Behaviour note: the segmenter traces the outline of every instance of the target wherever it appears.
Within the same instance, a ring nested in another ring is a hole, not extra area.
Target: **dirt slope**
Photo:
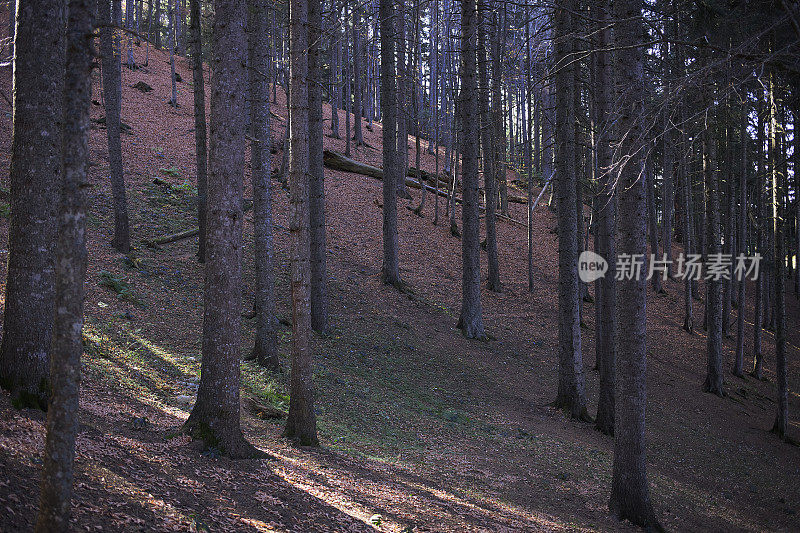
[[[166,55],[151,49],[149,66],[133,72],[123,68],[123,121],[132,127],[123,144],[135,252],[125,259],[109,249],[113,222],[104,129],[92,130],[91,204],[85,371],[82,394],[74,515],[80,531],[283,531],[492,531],[633,530],[607,513],[613,443],[586,424],[575,422],[546,406],[555,396],[557,364],[557,267],[555,219],[546,207],[537,207],[534,216],[536,291],[527,293],[525,229],[502,221],[497,224],[503,293],[483,293],[484,317],[492,342],[467,342],[455,329],[460,297],[460,241],[450,236],[445,223],[434,227],[432,195],[421,219],[400,203],[401,274],[415,291],[410,297],[380,285],[381,238],[380,181],[325,169],[332,333],[314,341],[321,450],[294,449],[280,438],[281,421],[259,419],[251,401],[285,407],[285,376],[270,376],[245,363],[243,425],[249,439],[279,458],[275,461],[231,461],[199,448],[174,433],[186,416],[199,373],[203,270],[195,261],[196,238],[150,250],[141,241],[195,226],[191,75],[184,60],[178,60],[180,108],[169,107],[169,64]],[[687,335],[682,329],[682,287],[667,281],[665,295],[648,297],[648,465],[658,517],[671,531],[800,530],[800,450],[768,435],[775,414],[772,334],[764,334],[768,383],[727,377],[728,398],[721,399],[701,393],[705,361],[704,334]],[[44,421],[40,412],[12,410],[5,392],[0,399],[0,531],[27,531],[34,520]],[[287,196],[275,181],[275,207],[279,312],[288,317]],[[789,297],[791,434],[799,440],[800,337],[797,299]],[[593,339],[594,306],[585,303],[583,333],[587,388],[593,413],[597,394]],[[380,166],[380,125],[364,133],[369,146],[354,150],[354,158]],[[0,113],[0,173],[7,176],[11,128],[8,106]],[[252,306],[252,262],[247,246],[243,310]],[[283,329],[279,341],[287,369],[290,331]],[[0,89],[10,96],[10,69],[0,70]],[[252,342],[253,324],[244,320],[244,354]],[[282,138],[285,119],[273,120],[273,139]],[[121,296],[100,285],[101,273],[116,284]],[[343,151],[344,141],[325,137],[325,147]],[[285,102],[279,89],[275,114],[285,118]],[[155,88],[147,94],[129,87],[141,80]],[[524,207],[512,204],[512,217],[524,221]],[[724,345],[729,367],[735,343],[729,339]],[[0,220],[0,239],[7,240],[7,217]],[[423,167],[433,171],[434,158],[424,153]],[[138,62],[144,62],[145,47],[134,48]],[[101,105],[92,106],[92,118],[103,117]],[[331,110],[325,106],[326,134]],[[101,99],[96,76],[95,100]],[[170,185],[153,184],[156,176]]]

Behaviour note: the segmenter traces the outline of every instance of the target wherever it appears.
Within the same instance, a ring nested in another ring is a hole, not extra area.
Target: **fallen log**
[[[323,155],[324,165],[330,169],[355,173],[372,177],[379,180],[383,180],[383,169],[353,160],[337,152],[329,150],[324,150]],[[405,178],[405,182],[406,186],[420,190],[420,183],[414,179],[409,178]],[[436,193],[436,189],[429,185],[423,184],[427,191]],[[438,192],[440,196],[445,197],[449,196],[446,192],[440,189]]]
[[[199,228],[195,228],[153,239],[145,240],[143,241],[148,247],[155,248],[160,245],[174,242],[193,237],[199,234]]]

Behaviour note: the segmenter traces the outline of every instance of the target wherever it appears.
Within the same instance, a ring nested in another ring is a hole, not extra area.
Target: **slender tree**
[[[461,4],[461,106],[463,132],[462,139],[462,223],[463,227],[462,248],[462,303],[458,326],[466,338],[484,338],[485,334],[481,315],[480,288],[480,248],[478,194],[478,158],[480,117],[478,108],[476,58],[477,44],[478,16],[475,0],[463,0]]]
[[[69,0],[68,10],[63,108],[65,118],[62,146],[63,184],[60,196],[59,224],[55,268],[55,310],[50,362],[52,387],[47,416],[45,445],[36,532],[69,531],[70,516],[75,440],[78,428],[78,408],[80,373],[80,360],[83,349],[82,339],[84,288],[87,265],[86,239],[87,173],[89,150],[91,79],[95,2],[91,0]]]
[[[397,218],[397,182],[404,179],[404,174],[400,170],[397,159],[397,107],[395,69],[395,8],[393,0],[380,0],[379,7],[381,54],[380,96],[383,120],[383,158],[384,168],[383,191],[383,223],[382,227],[383,249],[382,279],[384,283],[400,288],[401,282],[399,271]]]
[[[577,216],[576,205],[576,175],[574,151],[575,127],[573,71],[574,65],[572,60],[573,44],[572,26],[577,4],[574,0],[568,0],[556,6],[554,25],[554,51],[556,95],[558,118],[556,132],[557,155],[556,160],[556,187],[558,216],[559,294],[558,314],[559,328],[559,377],[558,392],[554,405],[568,412],[572,417],[588,420],[586,405],[581,343],[579,300]]]
[[[197,211],[199,231],[198,242],[199,242],[197,255],[199,262],[203,263],[205,259],[207,182],[207,126],[206,122],[204,66],[202,48],[201,15],[202,17],[201,0],[190,0],[190,46],[192,58],[195,133],[195,141],[198,197],[197,206]]]
[[[246,17],[246,0],[215,0],[212,36],[211,64],[212,68],[211,91],[209,172],[207,230],[204,296],[203,337],[201,375],[197,398],[184,428],[188,433],[234,458],[251,457],[259,453],[243,436],[240,426],[240,396],[241,274],[243,215],[242,204],[245,157],[244,150],[246,114],[247,79],[245,68],[247,51],[244,24]]]
[[[102,58],[102,78],[108,148],[108,157],[111,176],[111,184],[115,216],[114,235],[111,246],[119,252],[126,253],[130,250],[130,237],[120,133],[121,93],[121,71],[119,37],[112,25],[111,3],[117,13],[120,9],[120,0],[97,0],[98,16],[100,24],[100,51]]]
[[[309,154],[309,198],[310,220],[311,314],[311,326],[317,333],[325,333],[327,326],[327,275],[323,150],[322,83],[323,56],[321,47],[322,33],[322,0],[309,0],[309,47],[308,60],[309,80],[308,91],[309,99],[308,132]]]
[[[644,276],[627,275],[617,282],[617,321],[621,326],[617,331],[618,400],[616,407],[614,454],[610,510],[620,520],[626,519],[645,528],[660,529],[650,500],[646,469],[645,421],[646,397],[646,316],[647,282]],[[619,196],[618,253],[641,256],[647,252],[647,213],[644,183],[641,174],[643,167],[643,112],[644,104],[643,53],[640,45],[644,35],[641,19],[643,0],[613,0],[615,44],[618,48],[615,74],[617,94],[621,99],[617,123],[619,128],[617,192]]]
[[[271,180],[269,106],[269,79],[267,74],[269,67],[269,26],[266,0],[247,0],[248,14],[248,35],[250,116],[251,134],[251,174],[253,193],[254,259],[256,287],[254,309],[257,321],[254,347],[248,358],[273,371],[281,369],[277,351],[277,321],[275,309],[275,292],[274,283]]]
[[[317,446],[318,441],[314,408],[314,393],[310,339],[311,326],[310,281],[311,276],[309,226],[309,151],[308,52],[309,0],[298,0],[290,3],[290,24],[289,28],[290,52],[290,148],[289,173],[290,191],[291,291],[293,325],[289,412],[284,435],[304,445]]]
[[[600,129],[597,141],[597,168],[599,175],[600,188],[596,199],[597,223],[595,230],[596,252],[611,262],[616,256],[616,245],[615,240],[617,200],[613,170],[613,125],[611,113],[614,86],[613,71],[609,49],[612,45],[611,30],[611,0],[604,0],[598,3],[597,15],[602,25],[597,35],[597,45],[595,87],[595,113]],[[599,393],[596,423],[597,430],[610,435],[614,433],[615,408],[616,346],[617,323],[616,318],[616,280],[614,275],[607,274],[595,282],[596,323],[599,327],[596,336],[596,357],[599,375]]]
[[[58,214],[62,177],[61,161],[63,112],[62,107],[64,75],[64,41],[63,28],[65,13],[65,0],[33,0],[20,5],[17,14],[15,61],[16,67],[13,72],[13,125],[10,174],[11,214],[8,239],[9,249],[2,342],[0,349],[0,385],[11,393],[14,404],[20,407],[46,408],[49,394],[49,354],[53,328],[54,283],[54,256],[58,230]]]
[[[778,162],[785,160],[780,153],[778,135],[777,112],[773,74],[771,72],[769,82],[769,101],[770,111],[768,152],[772,195],[772,227],[774,267],[774,296],[776,375],[776,391],[777,401],[775,422],[772,431],[782,439],[786,438],[789,426],[788,417],[787,357],[786,348],[785,287],[784,219],[786,215],[782,207],[784,195],[783,190],[784,165]]]

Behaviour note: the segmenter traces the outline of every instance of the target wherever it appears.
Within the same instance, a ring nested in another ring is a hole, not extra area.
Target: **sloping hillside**
[[[534,211],[536,288],[527,293],[525,228],[500,220],[498,234],[503,293],[482,293],[484,316],[491,342],[467,341],[455,328],[460,296],[460,242],[450,235],[446,224],[433,225],[433,197],[429,194],[422,218],[399,204],[401,274],[413,290],[408,296],[380,284],[381,240],[380,181],[326,169],[331,335],[313,339],[321,449],[297,449],[281,439],[282,421],[262,417],[267,404],[285,409],[285,375],[272,376],[243,363],[243,427],[248,438],[277,458],[234,462],[202,450],[175,432],[188,414],[200,367],[203,269],[195,260],[196,238],[149,249],[142,241],[196,226],[191,72],[183,59],[178,60],[180,108],[169,107],[169,63],[166,55],[151,49],[149,65],[133,72],[123,68],[123,121],[132,128],[122,139],[135,250],[125,258],[110,249],[113,218],[98,76],[93,109],[90,239],[85,360],[74,501],[74,521],[87,531],[274,531],[483,531],[630,530],[610,517],[606,507],[611,476],[612,440],[548,407],[555,395],[557,364],[557,247],[554,215],[543,205]],[[682,286],[669,280],[665,294],[648,300],[648,465],[658,518],[669,530],[800,530],[800,450],[768,435],[774,416],[774,359],[771,333],[764,334],[768,383],[727,377],[728,398],[702,394],[706,338],[682,331]],[[33,522],[43,438],[43,414],[11,409],[6,393],[0,394],[0,505],[4,531],[28,530]],[[287,193],[274,181],[278,312],[288,317]],[[793,436],[800,439],[800,336],[797,301],[789,296],[790,410]],[[593,339],[594,306],[585,302],[583,337],[587,389],[593,413],[597,394]],[[364,134],[369,146],[354,149],[355,159],[380,166],[380,124]],[[11,130],[8,106],[0,114],[0,172],[7,176]],[[281,140],[285,123],[285,101],[279,89],[272,138]],[[242,311],[252,306],[252,257],[247,253]],[[11,69],[0,70],[0,89],[11,95]],[[254,324],[244,319],[244,355],[252,342]],[[290,329],[280,333],[281,354],[288,363]],[[326,148],[344,151],[344,141],[325,137]],[[525,207],[511,204],[512,218],[525,221]],[[146,94],[130,87],[140,80],[154,88]],[[433,171],[434,157],[423,153],[423,168]],[[0,219],[0,239],[7,240],[7,218]],[[728,339],[724,350],[730,366],[734,345]],[[135,48],[137,61],[144,63],[145,46]],[[325,105],[326,133],[331,110]]]

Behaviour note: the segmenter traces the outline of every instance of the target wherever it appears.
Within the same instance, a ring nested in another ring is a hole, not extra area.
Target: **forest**
[[[535,531],[800,531],[800,137],[800,4],[793,0],[12,0],[1,2],[0,71],[0,531],[249,531],[524,532]]]

